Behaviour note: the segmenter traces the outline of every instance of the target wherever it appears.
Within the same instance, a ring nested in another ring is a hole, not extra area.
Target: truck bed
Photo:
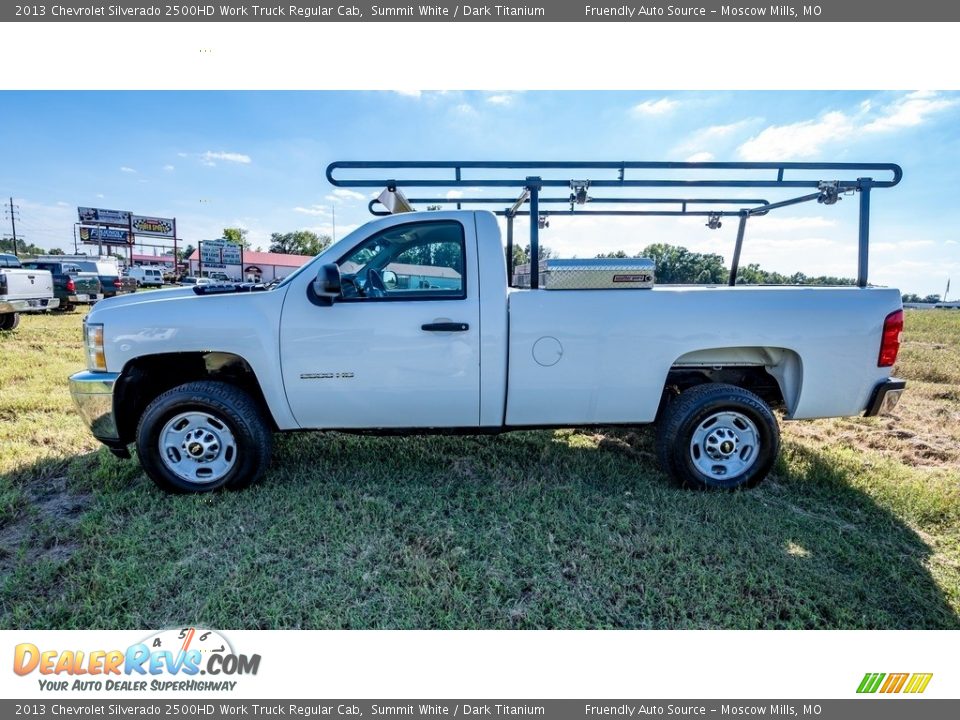
[[[665,380],[671,368],[738,364],[763,366],[777,379],[783,392],[787,417],[793,419],[854,415],[863,411],[876,384],[887,377],[890,369],[876,367],[884,317],[900,308],[900,295],[896,289],[843,287],[723,286],[659,286],[651,290],[579,291],[512,290],[509,294],[509,358],[506,424],[515,426],[571,423],[618,423],[651,422],[655,418]]]

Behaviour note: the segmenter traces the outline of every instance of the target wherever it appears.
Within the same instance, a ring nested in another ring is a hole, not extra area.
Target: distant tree
[[[63,255],[65,254],[63,250],[59,248],[51,248],[48,253],[50,255]]]
[[[542,244],[538,246],[538,252],[539,260],[542,261],[551,258],[557,257],[556,253],[548,246]],[[528,259],[528,262],[531,255],[531,248],[529,244],[524,247],[524,253]]]
[[[326,235],[320,235],[308,230],[301,230],[287,233],[271,233],[269,252],[285,254],[316,255],[331,244],[331,238]]]
[[[223,233],[223,237],[231,242],[239,245],[245,249],[250,249],[250,242],[247,238],[248,230],[245,228],[224,228]]]
[[[929,294],[922,299],[921,302],[926,303],[936,303],[940,302],[941,298],[940,294]]]
[[[427,211],[437,211],[442,210],[442,205],[428,205],[426,208]]]
[[[178,260],[183,261],[187,260],[195,251],[196,249],[192,244],[188,244],[180,249],[179,247],[177,252]]]
[[[702,254],[689,251],[685,248],[660,243],[647,246],[637,257],[647,257],[655,260],[657,282],[663,284],[680,284],[687,283],[710,284],[723,282],[728,276],[728,271],[724,266],[722,257],[715,254]]]
[[[902,294],[902,303],[916,303],[923,302],[921,298],[918,294],[912,293]]]
[[[22,238],[18,238],[16,246],[16,253],[22,256],[33,256],[46,254],[43,249],[30,243],[26,243]],[[14,251],[12,238],[4,238],[0,240],[0,252],[13,253]]]
[[[596,258],[619,259],[624,259],[629,257],[625,251],[621,250],[617,250],[617,251],[605,253],[601,253],[597,254]]]

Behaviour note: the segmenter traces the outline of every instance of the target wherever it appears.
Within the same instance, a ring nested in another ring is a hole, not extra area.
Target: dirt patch
[[[90,494],[74,492],[68,489],[68,477],[60,476],[41,480],[25,488],[28,501],[26,508],[19,513],[15,519],[0,529],[0,569],[8,571],[13,568],[21,551],[25,552],[24,563],[31,564],[40,560],[47,560],[57,563],[67,562],[77,547],[71,531],[91,502]]]

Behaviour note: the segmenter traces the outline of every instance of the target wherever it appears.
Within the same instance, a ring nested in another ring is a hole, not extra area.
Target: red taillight
[[[76,289],[75,283],[72,278],[68,278],[66,284],[66,290],[70,292],[74,292]]]
[[[122,287],[122,283],[120,279],[119,278],[115,280],[114,280],[113,284],[116,288],[120,288]]]
[[[892,367],[896,362],[900,346],[904,322],[904,315],[901,309],[888,315],[884,322],[882,337],[878,360],[878,367]]]

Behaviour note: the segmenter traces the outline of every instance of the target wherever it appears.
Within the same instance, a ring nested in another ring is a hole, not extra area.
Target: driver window
[[[407,224],[390,228],[371,237],[340,260],[341,280],[344,299],[461,299],[466,297],[465,276],[465,244],[462,226],[456,221],[435,221]]]

